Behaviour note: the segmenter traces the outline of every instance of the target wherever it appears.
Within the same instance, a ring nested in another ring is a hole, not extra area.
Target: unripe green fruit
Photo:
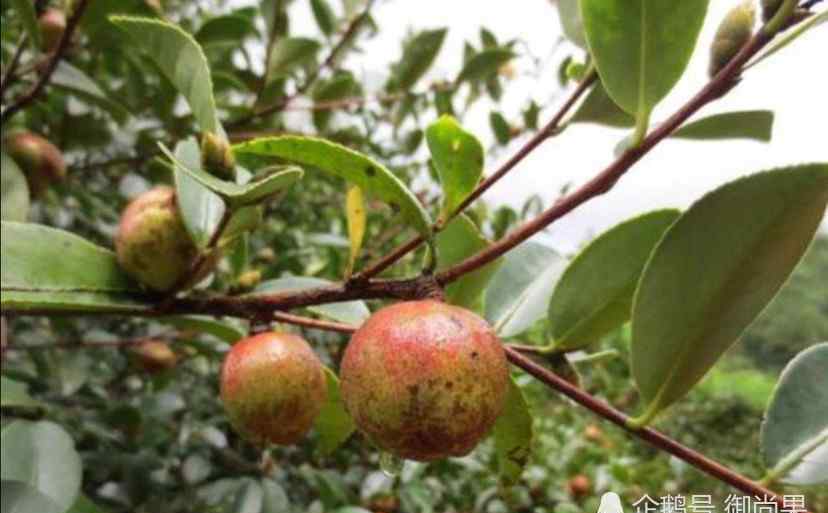
[[[501,343],[487,322],[468,310],[432,300],[399,303],[380,310],[371,316],[351,338],[341,364],[341,392],[346,408],[359,428],[380,448],[402,458],[427,461],[468,454],[490,430],[501,413],[508,390],[509,376],[506,358]]]
[[[142,284],[158,292],[168,291],[188,275],[198,254],[198,249],[190,237],[185,227],[176,203],[175,191],[171,187],[162,186],[143,193],[131,202],[123,212],[115,242],[118,261],[125,271]]]
[[[53,8],[49,8],[42,13],[38,19],[38,21],[41,37],[41,47],[44,52],[50,53],[56,50],[66,28],[67,21],[65,15],[61,10]]]
[[[177,364],[178,358],[166,342],[156,340],[148,340],[137,344],[131,348],[132,355],[136,363],[145,371],[149,373],[156,373],[174,368]]]
[[[25,131],[14,133],[5,138],[3,147],[8,154],[20,167],[26,177],[30,191],[34,197],[40,196],[51,183],[65,178],[67,170],[61,151],[45,138],[30,132]]]
[[[222,366],[220,395],[226,412],[233,427],[245,438],[256,444],[271,443],[287,445],[296,443],[310,430],[327,396],[327,384],[322,365],[305,340],[295,334],[267,332],[244,339],[235,344],[225,358]]]
[[[752,35],[755,22],[755,11],[752,3],[745,2],[731,10],[722,21],[716,33],[711,49],[709,71],[710,77],[714,76],[725,67],[750,39]]]
[[[216,176],[227,179],[233,179],[235,176],[235,159],[230,146],[227,140],[211,132],[203,133],[201,149],[202,157],[202,164],[205,170]]]

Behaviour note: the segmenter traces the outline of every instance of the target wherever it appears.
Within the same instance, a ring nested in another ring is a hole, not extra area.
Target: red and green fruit
[[[401,458],[423,461],[462,456],[470,452],[491,429],[503,408],[509,381],[508,366],[502,346],[492,329],[484,320],[468,310],[432,300],[399,303],[380,310],[370,317],[353,336],[345,352],[341,367],[341,392],[346,408],[359,428],[381,449]]]
[[[294,334],[273,332],[267,332],[244,339],[235,344],[225,358],[222,367],[220,393],[225,410],[234,429],[251,442],[258,444],[271,443],[282,445],[294,444],[304,437],[315,421],[327,396],[327,384],[322,364],[304,339]]]
[[[32,195],[36,197],[41,195],[50,184],[65,178],[67,170],[62,153],[55,145],[39,135],[26,131],[13,133],[5,138],[3,146],[8,155],[17,163],[26,177]]]

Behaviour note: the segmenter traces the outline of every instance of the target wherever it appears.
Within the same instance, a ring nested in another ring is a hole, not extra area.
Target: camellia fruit
[[[39,16],[38,21],[41,37],[41,47],[44,52],[50,53],[56,50],[65,31],[67,23],[66,17],[63,11],[53,8],[49,8]]]
[[[36,197],[43,193],[52,182],[59,181],[65,178],[67,170],[61,151],[53,144],[39,135],[25,131],[13,133],[4,139],[4,149],[8,154],[20,167],[26,178],[32,195]]]
[[[353,336],[345,352],[341,366],[341,392],[346,408],[359,428],[381,449],[401,458],[426,461],[468,454],[490,430],[503,409],[509,382],[508,366],[502,346],[489,324],[469,310],[432,300],[399,303],[382,309],[371,316]]]
[[[140,195],[131,202],[123,212],[115,242],[116,251],[119,263],[127,273],[144,285],[158,292],[166,292],[181,282],[190,272],[199,251],[187,232],[177,206],[175,192],[171,187],[162,186],[150,190]],[[199,281],[195,277],[192,281]]]
[[[327,396],[327,383],[322,364],[305,340],[295,334],[272,332],[266,332],[244,339],[235,344],[225,358],[222,367],[220,393],[224,407],[232,425],[243,437],[256,444],[271,443],[283,445],[295,444],[310,430]]]

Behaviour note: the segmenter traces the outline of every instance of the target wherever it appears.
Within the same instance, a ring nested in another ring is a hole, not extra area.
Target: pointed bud
[[[711,49],[709,71],[710,77],[714,76],[725,67],[750,39],[752,35],[755,22],[755,10],[752,3],[744,2],[731,10],[722,21],[716,33]]]
[[[235,176],[235,159],[228,141],[222,137],[212,132],[205,132],[202,137],[202,143],[201,147],[202,157],[202,163],[205,170],[214,175],[226,179],[233,179]]]

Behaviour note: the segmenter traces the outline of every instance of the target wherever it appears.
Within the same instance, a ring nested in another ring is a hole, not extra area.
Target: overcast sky
[[[747,72],[744,82],[722,101],[703,110],[703,115],[732,110],[769,109],[777,113],[771,144],[744,141],[704,142],[668,141],[660,145],[631,170],[607,195],[589,202],[551,226],[543,236],[562,250],[569,251],[591,236],[636,213],[662,207],[686,207],[705,192],[740,175],[782,165],[828,159],[828,54],[828,24],[813,30],[781,52]],[[579,51],[568,44],[558,46],[560,34],[556,8],[547,0],[379,0],[373,12],[382,32],[363,46],[366,52],[353,58],[366,77],[386,77],[388,63],[399,57],[401,36],[408,30],[448,26],[450,30],[435,67],[421,83],[427,85],[431,79],[452,79],[460,66],[463,40],[479,41],[479,27],[489,27],[500,40],[519,38],[526,42],[532,54],[547,63],[541,80],[527,75],[533,66],[527,57],[515,61],[519,77],[510,84],[498,109],[515,122],[520,119],[520,111],[529,97],[546,106],[540,121],[545,122],[562,99],[555,77],[556,64],[566,55]],[[549,202],[566,183],[577,185],[589,179],[613,159],[613,149],[627,132],[588,125],[578,125],[544,144],[483,197],[491,204],[521,205],[528,196],[539,193]],[[683,79],[653,114],[653,122],[664,118],[702,86],[707,76],[708,45],[719,22],[736,0],[712,0],[698,48]],[[487,118],[492,105],[481,102],[464,121],[465,125],[487,143],[493,140]],[[295,1],[292,33],[318,35],[306,1]],[[514,140],[513,146],[488,157],[486,168],[489,173],[526,139]]]

